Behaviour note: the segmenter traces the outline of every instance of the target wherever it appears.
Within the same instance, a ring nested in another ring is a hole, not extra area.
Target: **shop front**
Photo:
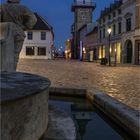
[[[135,43],[135,64],[140,65],[140,40],[136,40]]]
[[[119,42],[115,42],[117,43],[113,43],[111,46],[110,52],[111,56],[110,54],[111,58],[111,62],[113,62],[115,64],[120,64],[121,62],[121,43]]]
[[[102,46],[99,46],[99,59],[105,58],[106,54],[106,50],[104,45],[100,45]]]

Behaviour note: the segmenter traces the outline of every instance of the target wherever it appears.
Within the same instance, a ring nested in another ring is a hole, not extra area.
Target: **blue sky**
[[[48,22],[48,23],[52,25],[54,29],[55,39],[55,45],[57,48],[61,46],[65,47],[65,40],[67,40],[70,36],[71,38],[71,34],[70,32],[71,26],[73,22],[73,14],[71,11],[71,5],[73,1],[74,0],[21,0],[22,4],[23,4],[30,8],[31,10],[36,12],[46,19]],[[93,21],[95,22],[98,18],[100,14],[101,9],[102,9],[107,6],[112,2],[115,0],[94,0],[94,1],[96,4],[96,8],[94,12],[93,13]],[[2,2],[6,0],[1,0]]]

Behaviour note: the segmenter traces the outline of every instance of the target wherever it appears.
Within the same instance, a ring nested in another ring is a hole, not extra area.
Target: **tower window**
[[[86,19],[85,15],[82,15],[82,21],[86,21]]]

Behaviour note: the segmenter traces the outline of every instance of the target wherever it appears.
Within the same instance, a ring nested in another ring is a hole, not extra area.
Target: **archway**
[[[128,63],[132,63],[132,57],[133,51],[132,47],[133,49],[131,40],[127,40],[129,41],[126,41],[126,46],[125,44],[126,50],[126,62]]]

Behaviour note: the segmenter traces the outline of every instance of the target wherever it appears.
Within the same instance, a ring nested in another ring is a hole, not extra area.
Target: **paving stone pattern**
[[[25,60],[21,60],[19,63],[18,67],[18,71],[26,72],[40,75],[46,77],[48,77],[51,81],[52,85],[50,86],[60,87],[81,88],[90,88],[94,87],[101,90],[105,92],[109,95],[124,103],[133,108],[140,111],[140,80],[140,70],[139,66],[131,65],[119,65],[116,67],[101,66],[99,63],[96,63],[82,62],[74,60]]]

